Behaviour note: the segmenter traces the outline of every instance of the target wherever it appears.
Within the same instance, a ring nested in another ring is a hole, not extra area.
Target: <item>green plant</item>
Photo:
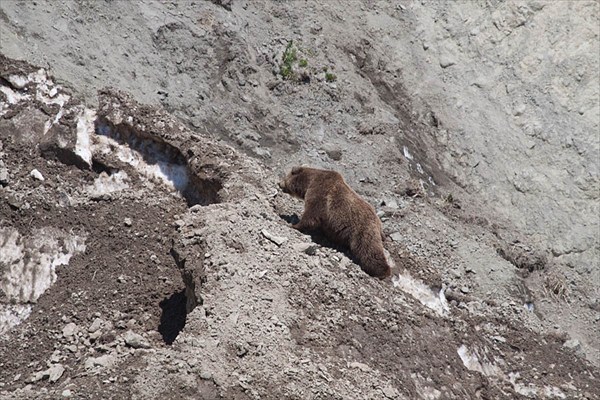
[[[299,62],[299,66],[304,68],[308,66],[308,61],[305,59],[301,59]]]
[[[281,66],[280,67],[280,72],[281,76],[285,79],[291,79],[294,75],[293,65],[297,60],[297,51],[293,44],[293,41],[289,41],[289,42],[284,52]]]
[[[337,80],[337,76],[335,74],[328,72],[325,74],[325,78],[327,82],[333,82]]]

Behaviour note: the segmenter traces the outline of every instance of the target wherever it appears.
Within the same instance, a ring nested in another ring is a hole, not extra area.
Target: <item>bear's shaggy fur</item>
[[[301,231],[319,230],[331,240],[341,245],[348,247],[351,253],[361,267],[367,274],[382,279],[391,275],[390,265],[386,261],[383,244],[384,237],[380,220],[376,214],[374,208],[348,186],[341,175],[334,171],[303,167],[294,167],[290,173],[278,184],[285,193],[304,200],[305,204],[303,214],[300,221],[292,227]]]

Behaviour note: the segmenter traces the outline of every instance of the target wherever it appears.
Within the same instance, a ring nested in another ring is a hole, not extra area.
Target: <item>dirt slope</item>
[[[0,388],[3,397],[156,398],[593,398],[598,395],[599,335],[598,233],[598,55],[598,3],[573,2],[567,19],[558,3],[386,3],[250,2],[7,2],[0,4],[0,52],[37,66],[2,58],[0,88],[2,286]],[[290,229],[289,222],[303,205],[277,192],[277,176],[298,162],[336,169],[379,210],[387,237],[386,246],[396,264],[393,282],[368,279],[344,254],[321,238],[304,236]],[[131,94],[102,89],[107,85]]]

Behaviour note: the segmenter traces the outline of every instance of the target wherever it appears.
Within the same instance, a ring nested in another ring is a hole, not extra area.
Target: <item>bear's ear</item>
[[[303,168],[298,166],[297,167],[293,167],[291,173],[292,175],[296,175],[300,173],[301,172]]]

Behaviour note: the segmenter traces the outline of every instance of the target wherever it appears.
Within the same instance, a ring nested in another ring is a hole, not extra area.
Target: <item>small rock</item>
[[[89,334],[90,333],[93,333],[97,331],[101,328],[103,324],[103,320],[100,318],[95,318],[93,322],[88,329]]]
[[[64,349],[66,349],[72,353],[76,353],[77,351],[77,346],[75,345],[68,345],[64,347],[66,348]]]
[[[50,361],[53,363],[57,363],[60,361],[61,355],[60,351],[59,350],[55,350],[52,355],[51,354]]]
[[[131,347],[136,349],[141,348],[149,348],[151,347],[148,341],[142,336],[130,330],[125,333],[124,338],[126,344]]]
[[[36,169],[34,169],[30,172],[30,176],[31,176],[35,179],[40,181],[44,181],[45,180],[41,173]]]
[[[456,62],[451,56],[447,55],[442,55],[440,58],[439,63],[442,68],[444,68],[444,69],[448,67],[456,64]]]
[[[392,198],[387,198],[383,200],[383,205],[393,209],[398,209],[398,204],[396,200]]]
[[[128,217],[124,219],[124,225],[129,227],[132,226],[132,222],[131,218]]]
[[[262,148],[259,146],[256,147],[251,150],[257,155],[257,156],[268,159],[271,158],[271,152],[267,149]]]
[[[200,378],[204,380],[211,380],[212,378],[212,374],[209,372],[204,371],[200,373]]]
[[[274,243],[278,246],[280,246],[288,240],[286,237],[275,236],[266,230],[264,228],[261,232],[264,237],[268,239]]]
[[[505,343],[506,341],[507,340],[503,337],[498,335],[494,336],[492,336],[493,339],[499,342]]]
[[[22,208],[26,208],[25,205],[26,203],[19,197],[13,193],[11,193],[6,196],[6,200],[11,208],[15,209],[17,210]]]
[[[470,291],[468,287],[464,286],[460,288],[460,291],[465,294],[469,293]]]
[[[43,371],[39,371],[33,374],[32,375],[27,381],[27,382],[34,383],[39,381],[48,376],[47,371],[49,370],[45,370]]]
[[[391,399],[396,399],[398,396],[398,390],[391,386],[386,386],[386,387],[382,389],[383,394],[388,398]]]
[[[337,161],[341,160],[342,156],[342,151],[338,149],[328,149],[327,148],[326,153],[332,160]]]
[[[53,364],[48,370],[49,380],[51,383],[56,381],[60,379],[60,378],[63,374],[65,370],[64,366],[61,364]]]
[[[567,340],[563,345],[563,347],[577,351],[581,349],[581,345],[579,341],[576,339],[569,339],[571,340]]]
[[[9,183],[10,179],[8,170],[5,168],[0,168],[0,185],[5,186],[7,186]]]
[[[392,232],[394,233],[390,234],[390,237],[393,241],[398,242],[402,241],[402,234],[401,236],[400,232]]]
[[[72,396],[72,394],[71,390],[67,389],[66,389],[61,393],[62,397],[68,398]]]
[[[297,243],[293,245],[294,250],[299,252],[303,252],[308,255],[315,255],[318,247],[317,245],[310,243]]]
[[[87,358],[84,364],[84,365],[86,369],[90,369],[96,366],[105,367],[109,367],[113,365],[115,361],[116,361],[115,356],[108,354],[97,357],[91,357]]]
[[[351,368],[355,368],[360,370],[364,372],[368,372],[371,371],[371,368],[366,364],[358,362],[352,362],[347,365]]]
[[[424,50],[428,50],[430,47],[429,43],[425,42],[423,42],[422,46]]]
[[[98,330],[89,334],[89,339],[91,340],[95,340],[102,336],[102,331],[100,330]]]
[[[76,324],[74,323],[69,323],[63,328],[62,333],[64,337],[70,337],[74,335],[78,330],[78,328]]]

